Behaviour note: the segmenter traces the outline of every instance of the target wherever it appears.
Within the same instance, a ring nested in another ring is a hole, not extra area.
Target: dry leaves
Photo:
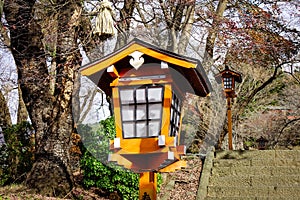
[[[164,179],[164,182],[158,195],[158,199],[165,200],[180,200],[185,199],[194,200],[196,199],[199,182],[201,169],[202,166],[201,161],[199,157],[189,157],[187,158],[186,158],[188,166],[186,169],[179,170],[175,172],[163,175]]]

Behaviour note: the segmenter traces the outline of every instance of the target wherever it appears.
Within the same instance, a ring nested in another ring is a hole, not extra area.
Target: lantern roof
[[[229,75],[230,76],[234,78],[234,81],[241,83],[242,81],[242,77],[241,73],[236,72],[228,68],[230,67],[226,66],[225,65],[225,69],[220,72],[219,73],[215,75],[215,78],[218,84],[219,82],[219,85],[222,81],[222,77],[225,77]]]
[[[107,68],[115,66],[117,70],[121,68],[130,68],[135,69],[129,64],[131,61],[132,55],[137,52],[140,53],[145,61],[145,64],[150,63],[155,63],[160,64],[165,63],[168,67],[173,69],[180,73],[188,81],[192,88],[194,93],[199,96],[207,96],[212,89],[210,82],[199,60],[179,55],[169,51],[162,49],[150,44],[135,38],[131,42],[112,53],[86,65],[85,65],[80,68],[81,74],[86,76],[90,79],[96,84],[109,96],[111,95],[111,91],[110,84],[113,80],[112,76],[108,75]]]

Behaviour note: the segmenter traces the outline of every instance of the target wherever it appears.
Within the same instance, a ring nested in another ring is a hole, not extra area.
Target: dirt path
[[[194,159],[189,158],[187,159],[188,167],[185,169],[180,170],[172,173],[168,173],[163,175],[163,179],[165,180],[162,186],[161,187],[161,191],[158,195],[158,199],[163,200],[183,200],[181,199],[195,200],[197,195],[198,186],[200,177],[201,168],[202,164],[200,159],[196,157],[192,158]]]

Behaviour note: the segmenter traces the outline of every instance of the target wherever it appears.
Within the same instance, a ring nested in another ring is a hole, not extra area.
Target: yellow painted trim
[[[121,152],[134,153],[145,153],[158,151],[160,148],[158,145],[158,138],[156,137],[154,138],[141,138],[121,139],[121,147],[123,151]]]
[[[126,81],[120,81],[119,79],[115,79],[110,85],[111,86],[130,86],[139,85],[143,86],[141,85],[156,84],[163,84],[170,83],[170,81],[168,80],[163,79],[159,80],[160,79],[154,80],[147,79],[145,80]]]
[[[183,67],[188,68],[195,68],[197,67],[197,63],[189,62],[185,60],[177,58],[172,57],[159,52],[151,49],[149,49],[141,45],[137,44],[132,44],[132,45],[120,52],[107,58],[107,59],[100,61],[102,62],[95,63],[95,65],[92,65],[81,69],[81,74],[87,76],[94,74],[114,64],[120,60],[124,58],[130,54],[135,51],[139,51],[145,54],[153,57],[162,61],[163,61]]]
[[[127,154],[134,154],[147,153],[151,153],[158,152],[165,153],[169,151],[170,151],[170,146],[174,146],[172,145],[168,145],[164,146],[152,151],[145,151],[144,147],[144,145],[142,150],[141,151],[140,146],[136,148],[133,148],[133,146],[137,143],[141,144],[142,140],[141,138],[135,138],[137,139],[124,139],[124,141],[129,141],[131,140],[130,145],[131,148],[126,148],[122,147],[113,153],[114,154],[120,154],[118,155]],[[143,138],[144,142],[146,141],[147,142],[151,145],[152,143],[147,139],[156,139],[154,138]],[[167,144],[172,144],[175,142],[171,140],[175,138],[170,137],[168,141],[169,143]],[[113,144],[113,140],[110,140],[111,144]],[[132,141],[132,140],[136,140],[137,141]],[[176,156],[176,153],[175,154]]]
[[[119,96],[119,92],[118,88],[114,87],[116,88],[112,88],[113,98],[114,113],[115,123],[116,133],[116,137],[117,137],[121,138],[122,141],[122,126],[121,114],[120,105]]]
[[[123,166],[128,169],[131,169],[133,164],[133,163],[128,160],[121,155],[119,154],[111,154],[110,157],[110,162],[117,162],[118,165]]]
[[[180,170],[182,168],[186,168],[187,165],[186,161],[182,160],[178,160],[180,161],[177,161],[174,163],[164,168],[159,170],[159,172],[173,172],[177,170]]]
[[[178,146],[180,142],[181,136],[182,126],[182,122],[184,114],[184,111],[182,107],[181,109],[181,113],[179,126],[179,130],[177,140],[178,138],[176,145]]]
[[[110,84],[111,87],[114,87],[119,85],[119,78],[117,78],[113,80]]]
[[[170,121],[170,117],[171,111],[170,113],[171,108],[172,98],[172,88],[171,84],[166,84],[164,90],[164,101],[163,106],[162,121],[161,134],[164,135],[165,135],[166,140],[166,144],[169,137],[169,131]]]
[[[153,50],[143,47],[140,49],[137,50],[142,52],[148,55],[153,56],[153,57],[166,62],[181,66],[181,67],[190,68],[196,68],[197,64],[198,63],[193,63],[180,59],[172,57],[169,56]]]

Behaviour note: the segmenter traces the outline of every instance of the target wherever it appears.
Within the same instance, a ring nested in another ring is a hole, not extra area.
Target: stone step
[[[238,197],[206,197],[205,200],[299,200],[299,197],[273,197],[275,196],[267,197],[261,197],[258,196],[254,197],[242,197],[244,198]]]
[[[208,193],[207,197],[215,197],[230,198],[234,197],[236,198],[240,197],[240,199],[253,198],[253,199],[262,198],[267,198],[272,199],[277,198],[281,198],[283,197],[287,199],[292,198],[299,198],[300,191],[300,187],[234,187],[230,186],[226,187],[218,186],[208,186]]]
[[[275,151],[260,151],[256,150],[250,151],[232,151],[226,150],[224,151],[216,152],[215,158],[218,159],[243,159],[254,158],[259,159],[268,157],[271,158],[275,158]]]
[[[278,159],[294,159],[298,161],[300,161],[300,150],[276,150],[275,153],[275,158]]]
[[[251,162],[251,166],[283,166],[296,167],[300,167],[300,160],[290,159],[283,159],[285,158],[279,159],[280,158],[272,160],[264,159],[252,159]]]
[[[215,153],[215,158],[218,159],[265,159],[292,159],[300,161],[300,150],[263,150],[243,151],[230,151],[226,150],[228,151],[220,151]]]
[[[289,175],[300,174],[300,167],[298,167],[292,166],[294,167],[286,166],[246,166],[226,167],[219,166],[212,168],[212,176],[239,176],[243,175],[254,176],[270,176]]]
[[[214,157],[212,161],[212,165],[209,169],[209,176],[205,189],[206,199],[220,199],[227,200],[241,199],[246,200],[255,199],[264,200],[295,199],[300,200],[300,150],[265,150],[261,151],[256,150],[252,151],[227,151],[213,152],[212,157]]]
[[[295,175],[273,176],[267,176],[263,175],[257,176],[250,176],[245,175],[241,176],[211,176],[209,182],[209,186],[219,186],[221,185],[227,187],[233,186],[234,187],[253,187],[251,186],[258,187],[262,187],[266,186],[279,187],[283,186],[288,187],[299,187],[300,189],[300,175]]]
[[[217,159],[213,161],[213,167],[229,167],[252,166],[285,166],[296,167],[300,167],[300,160],[290,159],[251,159],[247,158],[249,159]]]

